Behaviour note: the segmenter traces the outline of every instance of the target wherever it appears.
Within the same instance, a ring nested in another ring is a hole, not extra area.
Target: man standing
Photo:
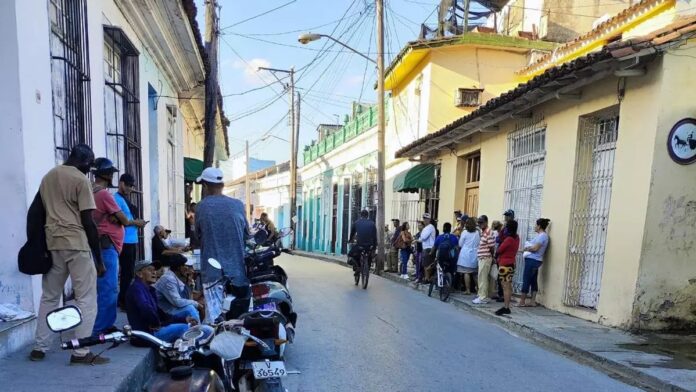
[[[214,269],[206,262],[210,257],[219,261],[225,274],[233,279],[236,285],[243,286],[248,285],[244,259],[245,243],[249,236],[249,227],[246,217],[244,204],[239,200],[223,195],[224,184],[222,171],[218,168],[210,167],[205,169],[196,182],[203,184],[204,192],[207,196],[197,205],[195,224],[201,247],[201,270],[203,282],[212,282],[220,276],[220,271]]]
[[[481,215],[478,220],[478,224],[481,231],[480,241],[477,254],[478,260],[478,296],[473,301],[474,304],[484,304],[488,303],[489,282],[490,280],[489,275],[492,264],[495,245],[495,241],[488,225],[488,217],[485,215]]]
[[[398,240],[401,234],[400,221],[399,219],[392,219],[392,221],[394,228],[391,234],[390,238],[388,258],[388,265],[387,272],[397,273],[399,256],[398,254],[399,250],[396,245],[397,238]]]
[[[42,278],[42,293],[37,321],[36,342],[29,358],[33,361],[43,360],[50,346],[52,333],[46,323],[46,315],[58,307],[66,280],[70,276],[75,294],[75,301],[82,314],[82,322],[72,332],[75,338],[85,338],[91,335],[97,311],[97,298],[96,277],[104,274],[105,270],[100,251],[98,233],[92,215],[95,205],[90,184],[86,176],[94,162],[94,155],[90,147],[84,144],[78,144],[72,148],[70,155],[64,164],[56,167],[47,173],[42,180],[39,191],[46,211],[46,223],[45,227],[47,247],[51,254],[53,263],[51,269]],[[108,363],[109,359],[102,356],[97,357],[86,348],[74,349],[70,360],[71,364],[98,365]]]
[[[134,191],[135,179],[130,173],[125,173],[120,177],[118,191],[114,196],[116,202],[130,224],[126,225],[124,231],[123,247],[119,257],[120,284],[119,285],[118,304],[125,310],[125,298],[126,292],[130,284],[133,279],[134,267],[137,251],[138,241],[138,228],[145,226],[146,222],[139,219],[134,220],[133,211],[127,197]]]
[[[428,282],[431,277],[432,269],[435,259],[432,251],[436,237],[436,230],[432,223],[431,215],[428,212],[423,215],[423,221],[424,227],[419,236],[417,241],[421,243],[423,248],[422,259],[422,267],[425,272],[425,281]],[[417,283],[423,283],[422,281]]]

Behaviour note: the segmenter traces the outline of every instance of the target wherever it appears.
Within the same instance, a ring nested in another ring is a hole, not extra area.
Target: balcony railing
[[[377,106],[372,106],[367,110],[352,119],[338,130],[320,140],[309,145],[304,148],[303,156],[305,165],[330,152],[337,149],[341,146],[370,129],[377,126],[377,121],[378,115],[377,110]],[[384,112],[388,113],[388,109]]]

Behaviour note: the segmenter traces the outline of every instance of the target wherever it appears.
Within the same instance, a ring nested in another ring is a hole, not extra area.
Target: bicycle
[[[428,295],[430,297],[436,284],[438,288],[440,300],[444,302],[448,300],[451,292],[452,280],[452,276],[450,272],[446,272],[441,265],[441,262],[436,262],[436,279],[432,279],[429,286]]]
[[[370,260],[370,254],[372,250],[369,248],[367,249],[361,249],[359,259],[354,259],[354,261],[358,263],[357,269],[357,273],[354,273],[355,285],[357,286],[362,278],[362,288],[366,289],[368,284],[371,265]]]

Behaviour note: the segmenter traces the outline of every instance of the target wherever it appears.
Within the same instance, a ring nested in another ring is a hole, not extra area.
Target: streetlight
[[[384,232],[383,228],[385,223],[385,194],[384,190],[385,182],[385,112],[384,89],[384,30],[383,26],[384,16],[383,0],[375,0],[376,8],[377,52],[377,59],[376,61],[344,43],[328,35],[313,33],[306,33],[299,36],[298,41],[302,44],[306,44],[324,38],[329,39],[373,63],[377,65],[378,109],[378,120],[377,183],[377,237],[378,241],[376,267],[377,274],[381,274],[384,268]]]
[[[322,38],[326,38],[331,40],[349,50],[357,54],[366,59],[374,64],[376,64],[375,60],[362,53],[342,42],[328,35],[322,34],[310,33],[301,34],[298,38],[298,41],[302,44],[306,44],[310,42],[316,41]]]

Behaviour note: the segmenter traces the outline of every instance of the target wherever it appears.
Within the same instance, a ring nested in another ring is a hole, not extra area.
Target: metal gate
[[[576,161],[574,189],[570,221],[568,257],[564,301],[567,305],[596,308],[600,295],[613,176],[615,151],[618,132],[618,107],[611,109],[604,114],[580,118],[580,131]]]
[[[518,124],[517,129],[508,135],[508,147],[505,194],[505,208],[513,209],[518,223],[518,233],[520,237],[520,248],[516,260],[516,270],[513,282],[514,291],[519,292],[521,288],[524,268],[524,261],[521,250],[525,241],[534,236],[535,222],[539,217],[540,219],[545,167],[545,139],[546,125],[542,118],[537,118]]]

